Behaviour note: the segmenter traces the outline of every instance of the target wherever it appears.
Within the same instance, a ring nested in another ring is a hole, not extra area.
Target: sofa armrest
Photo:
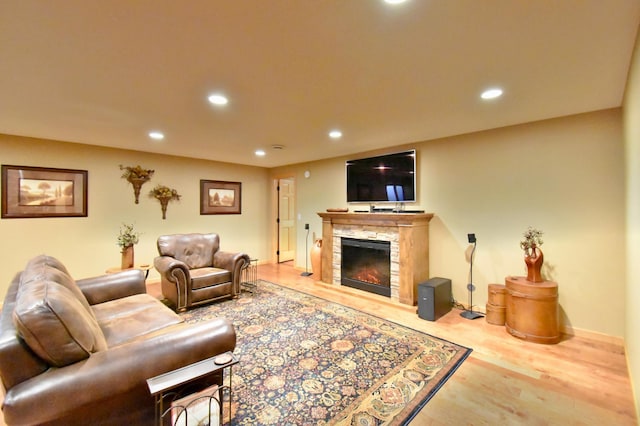
[[[154,259],[154,266],[159,273],[161,278],[161,286],[163,295],[173,303],[178,311],[186,309],[191,291],[191,276],[189,268],[187,264],[170,256],[159,256]]]
[[[63,418],[70,419],[93,419],[104,404],[121,409],[139,409],[141,404],[153,407],[153,401],[146,383],[147,379],[222,353],[234,350],[236,341],[235,331],[232,324],[225,319],[219,318],[194,324],[177,324],[152,334],[147,338],[95,353],[83,361],[61,368],[53,368],[8,390],[3,405],[4,418],[7,424],[40,424]],[[60,403],[43,403],[43,401],[57,401]]]
[[[167,280],[171,282],[175,283],[177,279],[176,276],[176,271],[181,271],[181,275],[180,273],[179,276],[184,276],[188,281],[190,278],[189,267],[183,262],[179,260],[169,256],[159,256],[154,259],[154,266],[159,273],[163,277]]]
[[[249,263],[250,259],[248,255],[244,253],[239,252],[235,253],[218,250],[214,255],[214,259],[213,264],[214,267],[228,270],[232,272],[233,276],[239,275],[241,270]]]
[[[214,267],[225,269],[231,271],[232,277],[232,284],[235,294],[240,294],[241,271],[250,264],[250,257],[244,253],[233,253],[218,250],[214,255]]]
[[[80,279],[76,281],[79,287],[87,299],[90,305],[96,304],[129,296],[136,294],[146,293],[145,279],[145,275],[143,271],[134,269],[95,277]]]

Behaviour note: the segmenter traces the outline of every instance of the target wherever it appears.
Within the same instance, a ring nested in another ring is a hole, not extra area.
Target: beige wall
[[[76,278],[102,274],[107,267],[120,265],[120,255],[116,240],[122,222],[134,223],[136,230],[142,232],[139,244],[135,246],[136,263],[152,263],[157,253],[155,244],[158,235],[169,233],[196,232],[218,232],[221,237],[221,249],[232,251],[244,251],[260,259],[267,259],[269,251],[267,217],[264,207],[269,204],[266,169],[122,150],[101,148],[92,146],[0,135],[1,163],[6,164],[88,170],[88,218],[0,219],[0,256],[3,266],[0,270],[0,292],[4,295],[9,282],[31,257],[43,253],[58,257]],[[235,181],[242,182],[242,215],[199,215],[199,183],[200,179]],[[134,204],[133,188],[121,176],[119,164],[142,167],[156,170],[152,180],[143,186],[139,205]],[[160,204],[146,195],[158,183],[177,189],[182,196],[181,201],[169,203],[166,220],[162,219]],[[156,271],[151,271],[150,278],[157,278]]]
[[[636,332],[640,318],[634,302],[640,299],[638,256],[640,249],[640,119],[640,55],[637,51],[625,105],[627,188],[625,195],[623,124],[622,110],[616,109],[522,125],[456,137],[400,146],[379,152],[416,148],[418,153],[418,203],[407,208],[421,208],[436,215],[431,224],[431,275],[452,278],[456,300],[467,302],[468,265],[463,254],[467,248],[466,233],[474,232],[479,240],[474,267],[475,305],[484,308],[488,283],[501,283],[506,275],[524,275],[524,263],[518,245],[522,233],[530,224],[545,231],[545,274],[559,283],[563,322],[568,326],[612,336],[625,336],[633,383],[640,383],[640,341]],[[133,223],[143,235],[136,249],[137,262],[151,262],[156,255],[155,238],[161,234],[179,232],[219,232],[224,250],[242,250],[260,259],[273,259],[273,222],[266,207],[273,204],[273,177],[294,176],[296,181],[297,250],[296,267],[305,268],[305,233],[301,224],[309,222],[312,235],[321,236],[321,222],[316,213],[330,207],[346,207],[344,163],[347,157],[287,166],[272,170],[76,144],[0,135],[1,164],[83,169],[89,171],[89,216],[85,218],[0,219],[1,255],[4,267],[0,269],[0,291],[3,295],[10,280],[29,258],[42,252],[61,258],[75,277],[95,275],[121,262],[116,238],[122,222]],[[242,181],[242,215],[199,216],[199,179]],[[157,170],[152,181],[144,185],[139,205],[134,204],[132,188],[120,175],[119,164],[141,166]],[[170,204],[166,220],[162,220],[159,203],[145,195],[157,182],[178,189],[183,200]],[[629,229],[625,248],[625,212]]]
[[[640,41],[637,41],[630,73],[624,105],[625,141],[626,150],[627,190],[627,262],[626,301],[626,324],[625,341],[627,356],[636,403],[636,411],[640,412],[640,341],[640,311],[638,306],[640,299],[640,168]]]
[[[615,109],[402,146],[384,151],[415,147],[418,153],[419,203],[409,206],[437,214],[431,225],[431,275],[452,278],[456,300],[467,302],[468,265],[463,254],[467,248],[466,233],[474,232],[479,240],[474,267],[475,305],[484,309],[488,283],[501,283],[506,275],[524,275],[524,264],[518,244],[525,227],[533,225],[545,231],[545,271],[548,277],[559,282],[562,313],[565,325],[613,336],[625,336],[625,310],[627,339],[632,370],[637,376],[638,343],[631,333],[639,321],[633,305],[626,307],[625,300],[638,300],[638,289],[632,283],[639,273],[629,261],[628,284],[625,242],[625,190],[622,110]],[[5,267],[1,268],[0,286],[5,288],[11,278],[30,257],[44,252],[61,258],[77,278],[101,273],[109,266],[118,265],[120,260],[116,239],[121,222],[134,223],[143,234],[136,248],[137,262],[151,262],[156,253],[155,238],[163,233],[211,231],[220,232],[224,249],[245,251],[260,259],[272,259],[273,225],[266,206],[273,205],[272,177],[292,175],[296,180],[297,249],[296,266],[305,268],[305,233],[301,225],[309,222],[312,234],[321,235],[321,222],[316,213],[330,207],[347,207],[344,186],[344,157],[267,170],[258,168],[83,145],[0,135],[1,163],[89,170],[89,214],[88,218],[0,219],[1,254]],[[243,215],[200,216],[198,207],[200,178],[243,182]],[[637,256],[637,200],[639,124],[628,118],[626,127],[629,170],[629,215],[636,214],[629,256]],[[145,185],[139,205],[134,204],[131,186],[120,177],[119,164],[143,166],[157,170],[153,180]],[[182,201],[170,204],[166,220],[161,219],[160,204],[144,195],[157,182],[176,188],[183,196]],[[638,116],[640,106],[628,101],[626,115]]]
[[[415,146],[418,158],[418,203],[406,208],[420,208],[436,214],[431,223],[430,248],[430,275],[452,278],[454,298],[466,304],[469,265],[465,258],[468,233],[476,233],[478,243],[474,265],[474,281],[477,287],[473,303],[483,310],[487,300],[487,286],[491,283],[503,283],[506,275],[525,275],[525,265],[518,243],[529,224],[544,231],[545,274],[558,282],[563,321],[566,326],[620,337],[624,335],[625,255],[624,167],[621,110],[615,109],[391,148],[387,152]],[[346,207],[344,162],[346,157],[273,169],[272,174],[293,174],[297,181],[298,212],[301,223],[310,223],[312,231],[321,236],[321,221],[316,213],[330,207]],[[298,267],[304,267],[304,231],[298,231]],[[310,178],[303,177],[305,169],[310,171]]]

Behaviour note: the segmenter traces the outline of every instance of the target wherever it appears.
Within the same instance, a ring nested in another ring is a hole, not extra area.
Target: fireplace
[[[380,213],[338,212],[318,212],[323,221],[322,246],[322,281],[338,286],[343,285],[341,277],[342,251],[341,239],[352,238],[373,241],[390,241],[391,278],[390,283],[391,293],[390,300],[409,305],[416,306],[418,298],[418,284],[429,279],[429,222],[435,216],[431,213]]]
[[[347,286],[389,297],[391,296],[391,278],[390,241],[368,240],[349,238],[341,238],[341,284]]]

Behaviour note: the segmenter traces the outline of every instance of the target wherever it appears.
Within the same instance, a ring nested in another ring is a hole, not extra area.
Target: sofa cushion
[[[13,321],[19,334],[30,348],[41,358],[50,365],[57,367],[62,367],[89,357],[90,353],[107,349],[106,340],[94,316],[88,312],[72,291],[60,284],[46,279],[35,279],[23,288],[19,289],[13,316]]]
[[[190,271],[192,282],[192,289],[194,290],[208,287],[224,283],[231,282],[232,279],[231,272],[225,269],[215,268],[212,267],[208,268],[204,268],[194,269]]]
[[[94,305],[93,308],[98,322],[103,331],[107,343],[110,348],[133,341],[148,334],[172,325],[183,322],[182,318],[157,299],[145,293],[130,296]]]

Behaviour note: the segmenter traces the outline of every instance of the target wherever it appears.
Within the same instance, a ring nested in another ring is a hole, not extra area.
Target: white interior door
[[[284,179],[279,179],[278,184],[278,263],[289,261],[294,259],[296,243],[295,234],[295,182],[293,178],[288,178]]]

